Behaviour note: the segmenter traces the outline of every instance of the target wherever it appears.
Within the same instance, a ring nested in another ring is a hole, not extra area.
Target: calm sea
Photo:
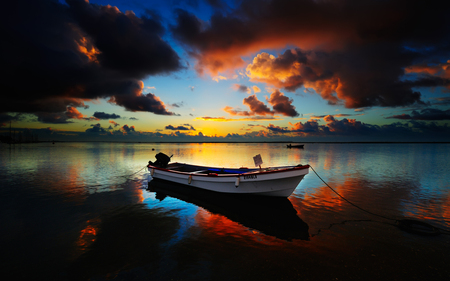
[[[285,144],[174,144],[130,143],[39,143],[0,147],[0,224],[1,274],[9,280],[21,279],[70,280],[419,280],[450,280],[450,235],[446,231],[450,230],[450,144],[370,144],[348,143],[344,144],[306,143],[304,149],[288,149]],[[260,154],[265,167],[283,165],[310,164],[329,187],[311,170],[288,199],[240,198],[189,192],[178,186],[153,182],[145,166],[159,151],[172,156],[172,161],[220,166],[253,167],[253,156]],[[428,233],[430,227],[412,228],[419,233],[412,233],[398,227],[395,222],[407,218],[419,220],[441,229],[443,233]]]

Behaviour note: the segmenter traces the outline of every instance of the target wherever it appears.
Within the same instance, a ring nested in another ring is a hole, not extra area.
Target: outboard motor
[[[149,160],[149,164],[154,164],[152,165],[158,166],[162,168],[168,167],[167,166],[170,161],[171,157],[170,157],[165,154],[160,152],[161,153],[156,154],[155,157],[157,159],[154,163],[150,161]]]

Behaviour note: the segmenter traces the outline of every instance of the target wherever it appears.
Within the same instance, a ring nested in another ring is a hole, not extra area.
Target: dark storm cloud
[[[89,128],[85,130],[86,133],[97,134],[103,134],[109,132],[104,128],[102,127],[100,123],[96,123],[98,124],[92,124],[91,127],[93,128]]]
[[[69,120],[65,113],[61,112],[56,113],[54,112],[36,112],[35,114],[37,117],[39,122],[51,124],[60,124],[73,123],[73,121]]]
[[[288,127],[283,127],[275,126],[271,124],[270,123],[268,127],[267,125],[267,129],[268,129],[273,132],[278,133],[288,133],[293,131],[287,128]]]
[[[378,127],[358,121],[355,119],[349,119],[345,118],[341,120],[337,120],[331,115],[327,115],[323,120],[327,122],[326,126],[326,130],[333,134],[346,135],[369,135],[374,134],[378,131]]]
[[[341,1],[324,1],[302,0],[298,1],[280,0],[266,1],[244,0],[238,9],[229,14],[217,13],[206,22],[183,10],[178,10],[177,25],[171,28],[178,40],[190,47],[191,54],[197,61],[196,67],[199,72],[215,75],[228,69],[246,67],[242,58],[253,55],[263,49],[278,49],[296,45],[295,52],[287,51],[273,60],[270,70],[272,74],[283,74],[283,79],[275,80],[266,73],[253,73],[253,79],[280,86],[288,90],[294,91],[302,85],[313,89],[331,104],[343,103],[347,108],[354,108],[376,106],[399,106],[417,104],[423,104],[421,95],[414,87],[448,86],[448,79],[432,77],[410,77],[411,81],[402,79],[405,73],[405,68],[418,64],[438,64],[448,60],[450,52],[450,23],[447,19],[450,8],[449,2],[442,1],[428,6],[419,0],[367,1],[345,0]]]
[[[430,136],[437,135],[443,137],[447,137],[446,141],[448,141],[448,137],[450,137],[450,126],[447,125],[449,124],[439,125],[434,122],[428,123],[429,122],[424,122],[416,121],[412,120],[411,122],[410,120],[411,127],[415,130],[417,130],[425,134],[425,135],[429,134]]]
[[[11,115],[2,113],[0,113],[0,127],[6,126],[8,122],[15,121],[23,120],[24,118],[25,117],[19,114],[15,115]]]
[[[92,115],[96,118],[101,119],[116,119],[120,118],[120,115],[118,115],[113,113],[111,114],[103,112],[96,112]]]
[[[85,116],[80,113],[75,107],[67,106],[65,112],[35,112],[34,114],[38,117],[38,121],[44,123],[57,124],[72,123],[74,122],[70,119],[79,119],[90,120],[89,118],[85,118]]]
[[[442,110],[430,108],[429,108],[418,111],[414,110],[411,114],[393,115],[395,116],[385,117],[388,119],[393,119],[414,120],[432,121],[445,120],[450,120],[450,109],[446,110]]]
[[[250,92],[250,88],[248,86],[244,85],[242,85],[236,84],[235,87],[236,90],[243,93],[246,93]]]
[[[121,105],[131,110],[139,109],[137,104],[125,101],[128,95],[136,95],[134,89],[139,80],[149,75],[166,74],[181,68],[178,56],[172,48],[161,39],[164,29],[159,21],[149,16],[139,18],[130,12],[122,13],[115,7],[90,4],[80,0],[69,0],[67,6],[55,0],[32,0],[27,1],[9,1],[3,4],[4,13],[0,17],[3,42],[0,56],[4,72],[0,85],[5,96],[0,104],[0,112],[23,112],[34,113],[41,112],[39,117],[42,121],[50,118],[46,113],[58,115],[66,111],[68,106],[76,107],[85,106],[84,102],[93,99],[120,96]],[[158,108],[157,114],[168,114],[161,107],[161,103],[157,106],[145,106],[139,110],[152,112],[153,108]],[[146,98],[137,99],[133,96],[134,102],[149,103]]]
[[[227,1],[217,0],[206,0],[206,2],[214,8],[219,9],[224,9],[228,7],[227,3],[225,2]]]
[[[324,129],[324,127],[320,128],[317,122],[313,120],[311,120],[304,123],[304,124],[300,122],[296,124],[294,124],[292,128],[275,126],[273,124],[269,124],[269,126],[267,126],[267,129],[275,133],[310,133],[314,134]]]
[[[139,18],[131,12],[123,13],[119,11],[116,7],[91,5],[83,1],[75,0],[67,0],[73,16],[80,26],[92,39],[93,43],[101,52],[98,56],[99,63],[108,68],[121,71],[135,78],[139,79],[149,75],[159,74],[176,70],[180,67],[178,56],[167,43],[161,40],[162,35],[164,35],[164,29],[161,23],[152,18],[145,16]]]
[[[444,106],[450,105],[450,97],[443,97],[439,98],[434,98],[432,102],[433,105],[446,105]]]
[[[135,132],[135,127],[133,126],[128,126],[127,124],[123,126],[121,127],[123,128],[121,128],[124,132],[128,134],[134,132]]]
[[[179,108],[182,107],[184,104],[184,102],[180,102],[178,103],[174,103],[170,105],[173,107]]]
[[[167,110],[164,104],[158,97],[151,93],[146,94],[142,94],[140,90],[136,89],[137,90],[134,94],[124,95],[117,95],[108,100],[112,103],[125,107],[127,110],[135,112],[138,111],[146,111],[161,115],[178,115],[174,113]]]
[[[0,127],[6,125],[6,122],[9,122],[13,120],[12,116],[7,114],[0,114]]]
[[[347,117],[352,116],[354,115],[348,114],[336,114],[332,116],[337,117]],[[311,118],[321,119],[329,115],[312,115]]]
[[[183,126],[179,126],[175,127],[171,125],[168,125],[164,128],[167,130],[191,130],[196,131],[194,127],[188,124],[184,124]]]

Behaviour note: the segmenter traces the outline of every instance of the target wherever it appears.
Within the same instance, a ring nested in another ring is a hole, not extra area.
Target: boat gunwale
[[[305,169],[309,171],[310,165],[306,164],[299,166],[290,166],[272,167],[266,168],[263,170],[255,169],[257,170],[251,169],[250,171],[243,173],[234,173],[218,174],[213,171],[207,174],[202,174],[197,171],[187,172],[158,167],[151,165],[149,165],[146,167],[162,171],[184,175],[192,176],[211,177],[238,177],[242,175],[246,175],[253,174],[251,175],[270,174],[279,173],[297,170],[303,170]],[[221,168],[217,167],[197,166],[203,168],[224,169],[232,169],[239,170],[239,168]],[[196,165],[175,162],[170,164],[178,164],[192,166],[196,166]],[[271,168],[274,170],[266,170]]]

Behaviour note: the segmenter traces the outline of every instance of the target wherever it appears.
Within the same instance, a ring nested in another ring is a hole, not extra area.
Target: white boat
[[[150,161],[148,165],[149,171],[153,179],[159,179],[217,192],[239,194],[246,194],[281,197],[289,197],[294,191],[300,182],[309,171],[309,165],[284,166],[265,168],[227,168],[203,166],[175,162],[168,164],[169,161],[162,161],[158,161],[154,163]],[[170,158],[163,154],[165,157]]]

